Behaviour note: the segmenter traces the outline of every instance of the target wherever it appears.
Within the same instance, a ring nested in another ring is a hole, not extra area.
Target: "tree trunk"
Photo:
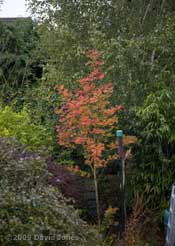
[[[99,199],[98,184],[96,172],[96,168],[94,167],[93,166],[93,171],[94,181],[95,189],[96,203],[97,220],[99,228],[100,229],[101,222],[100,215],[100,208]]]

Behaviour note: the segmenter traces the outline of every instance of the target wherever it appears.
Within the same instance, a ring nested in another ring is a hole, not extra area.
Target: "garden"
[[[51,245],[68,246],[161,246],[175,245],[175,227],[170,228],[171,212],[175,219],[173,192],[173,185],[175,181],[175,95],[175,15],[174,0],[125,0],[112,1],[54,0],[26,0],[31,16],[24,18],[0,18],[0,165],[1,169],[0,180],[0,245],[5,246]]]

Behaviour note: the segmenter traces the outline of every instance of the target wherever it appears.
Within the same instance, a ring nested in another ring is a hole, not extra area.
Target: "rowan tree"
[[[87,65],[91,65],[92,71],[85,77],[79,80],[79,88],[71,92],[62,85],[57,86],[57,90],[62,96],[63,102],[64,102],[61,108],[56,110],[56,112],[59,116],[59,122],[56,127],[58,136],[58,144],[71,148],[69,147],[81,146],[84,154],[85,164],[89,165],[92,171],[95,187],[98,222],[100,226],[100,215],[99,200],[97,176],[97,169],[106,166],[109,161],[118,158],[118,155],[113,151],[117,148],[113,135],[113,130],[116,129],[118,120],[117,114],[122,108],[121,104],[111,107],[109,102],[113,92],[113,87],[112,83],[102,83],[99,86],[99,82],[103,80],[105,76],[103,69],[104,63],[98,51],[96,50],[92,50],[86,53],[89,60]]]

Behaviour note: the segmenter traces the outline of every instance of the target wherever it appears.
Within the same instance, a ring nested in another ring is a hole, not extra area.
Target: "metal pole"
[[[123,142],[123,132],[122,130],[118,130],[116,133],[118,142],[118,150],[120,158],[120,231],[121,235],[122,233],[125,229],[126,211],[125,191],[125,156]]]

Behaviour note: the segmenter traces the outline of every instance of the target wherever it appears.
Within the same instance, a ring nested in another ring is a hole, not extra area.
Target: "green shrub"
[[[29,115],[25,109],[24,109],[20,112],[17,113],[13,111],[11,107],[8,106],[4,108],[0,107],[0,136],[7,137],[14,137],[19,140],[22,144],[26,145],[29,150],[48,149],[50,149],[51,141],[52,140],[50,135],[49,134],[43,126],[38,124],[37,125],[31,122]]]
[[[97,232],[80,219],[78,214],[73,207],[67,204],[65,199],[58,190],[48,185],[48,175],[45,161],[43,157],[33,153],[28,153],[14,141],[0,138],[0,167],[1,171],[0,182],[0,245],[4,246],[7,245],[49,245],[84,246],[88,245],[95,246],[102,245],[97,233]]]

